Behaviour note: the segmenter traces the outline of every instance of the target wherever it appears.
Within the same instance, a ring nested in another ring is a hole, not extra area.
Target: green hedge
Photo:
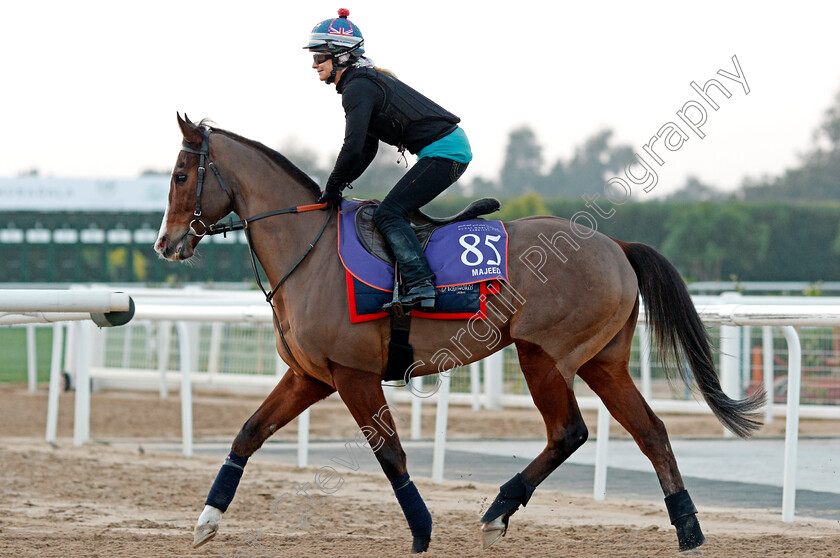
[[[598,231],[622,240],[650,244],[671,259],[688,280],[729,280],[734,277],[743,281],[840,281],[840,204],[802,204],[743,202],[662,202],[628,203],[616,207],[610,218],[600,218],[580,200],[544,200],[532,193],[518,198],[503,200],[502,212],[489,217],[507,220],[531,214],[549,214],[568,218],[585,209],[597,218]],[[26,244],[0,243],[0,282],[153,282],[252,281],[246,246],[240,243],[222,244],[204,241],[199,249],[201,256],[193,266],[158,260],[149,243],[106,244]],[[130,230],[159,227],[160,213],[74,213],[0,212],[1,221],[24,231],[39,226],[52,230],[66,228],[81,230],[93,226],[105,230],[123,227]],[[424,210],[435,216],[453,215],[462,209],[470,199],[453,195],[446,195],[430,203]],[[606,210],[613,207],[608,203],[601,206]]]
[[[542,200],[548,214],[569,218],[578,211],[586,210],[596,217],[599,232],[622,240],[645,243],[661,251],[673,261],[688,280],[729,280],[734,277],[743,281],[840,281],[840,204],[800,204],[759,202],[659,202],[629,203],[614,207],[615,213],[608,219],[600,218],[580,200]],[[463,198],[445,197],[429,204],[428,212],[438,216],[456,213],[467,202]],[[507,218],[506,209],[512,205],[535,206],[534,199],[515,198],[503,201],[500,218]],[[614,206],[603,204],[602,208],[606,211]]]

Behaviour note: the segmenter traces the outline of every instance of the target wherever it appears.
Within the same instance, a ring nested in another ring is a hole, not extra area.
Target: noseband
[[[248,247],[253,271],[256,281],[272,310],[273,319],[283,345],[287,353],[298,368],[302,368],[293,354],[285,338],[273,301],[274,296],[283,284],[307,256],[321,237],[333,213],[332,209],[327,211],[327,217],[316,236],[304,252],[286,273],[281,278],[272,290],[266,290],[261,281],[249,226],[251,222],[278,215],[293,213],[301,213],[326,208],[328,203],[295,206],[261,214],[235,222],[231,219],[228,223],[204,224],[202,220],[201,199],[204,183],[205,161],[215,175],[219,184],[230,200],[234,202],[234,197],[231,191],[224,182],[218,170],[209,156],[209,138],[212,130],[201,128],[202,136],[201,148],[197,150],[191,144],[184,140],[181,147],[182,151],[199,155],[198,177],[196,201],[194,217],[189,226],[190,233],[198,237],[219,234],[241,230],[244,232]],[[194,223],[199,223],[204,231],[200,234],[194,228]]]

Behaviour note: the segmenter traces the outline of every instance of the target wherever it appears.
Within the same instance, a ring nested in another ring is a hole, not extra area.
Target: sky
[[[219,126],[276,148],[312,149],[330,166],[344,136],[344,114],[335,88],[319,82],[304,46],[312,27],[344,6],[365,38],[366,55],[458,116],[471,141],[474,158],[465,178],[495,177],[502,165],[509,131],[526,124],[535,130],[548,166],[558,158],[568,159],[585,139],[605,127],[615,131],[615,141],[630,144],[639,152],[667,122],[682,124],[676,112],[701,97],[691,86],[714,78],[726,86],[732,97],[710,91],[720,109],[708,110],[702,138],[692,133],[677,151],[662,150],[658,185],[646,195],[657,197],[679,189],[689,174],[727,191],[739,187],[744,177],[780,174],[811,146],[812,135],[840,88],[837,40],[840,2],[720,2],[686,3],[667,1],[603,2],[387,2],[383,1],[323,2],[150,0],[140,3],[84,0],[54,2],[33,0],[5,4],[0,34],[0,179],[35,168],[46,177],[130,178],[146,169],[169,170],[175,162],[181,139],[175,111],[197,120],[207,116]],[[732,58],[736,56],[747,88],[717,72],[737,73]]]

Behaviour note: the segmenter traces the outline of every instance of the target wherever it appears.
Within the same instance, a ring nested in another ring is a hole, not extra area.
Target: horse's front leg
[[[328,396],[335,391],[332,387],[316,379],[298,374],[289,369],[277,385],[253,415],[247,420],[234,440],[231,449],[213,484],[195,528],[193,547],[197,548],[210,540],[216,535],[222,515],[227,509],[234,496],[248,458],[260,448],[266,439],[316,402]]]
[[[381,385],[381,380],[377,375],[337,366],[333,373],[333,378],[339,394],[356,421],[390,482],[403,512],[413,537],[411,553],[425,552],[428,548],[432,527],[432,518],[422,498],[407,471],[406,456],[399,439],[394,422],[394,415],[404,420],[396,410],[390,408],[384,397]]]

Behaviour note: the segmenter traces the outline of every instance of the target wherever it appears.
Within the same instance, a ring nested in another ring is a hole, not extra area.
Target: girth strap
[[[410,312],[398,318],[392,312],[390,321],[391,331],[388,352],[388,357],[384,379],[386,381],[397,381],[401,380],[410,381],[404,377],[406,372],[413,362],[413,347],[409,344],[411,317]]]

